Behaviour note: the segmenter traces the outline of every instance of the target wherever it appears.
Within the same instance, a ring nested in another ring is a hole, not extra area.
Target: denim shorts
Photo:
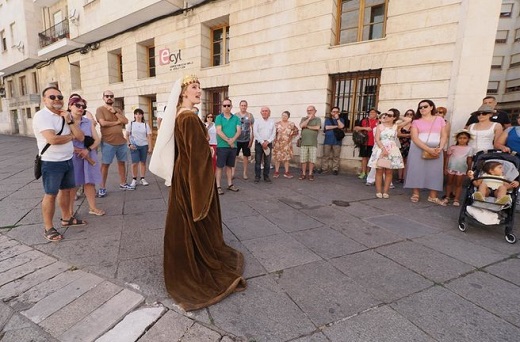
[[[112,145],[105,142],[101,142],[102,160],[102,164],[111,164],[116,155],[117,160],[121,162],[127,162],[127,157],[128,147],[126,143],[119,145]]]
[[[42,180],[45,194],[52,195],[57,195],[60,189],[70,189],[75,187],[75,178],[74,173],[73,162],[71,158],[70,160],[66,161],[56,162],[46,161],[42,161]]]
[[[133,164],[141,162],[146,163],[148,150],[148,145],[140,146],[135,145],[137,146],[135,150],[130,149],[131,159],[131,160]]]
[[[236,152],[237,148],[223,147],[217,147],[217,168],[224,168],[224,166],[233,167],[235,166]]]

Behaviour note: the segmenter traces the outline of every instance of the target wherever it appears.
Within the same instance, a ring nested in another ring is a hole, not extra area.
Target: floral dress
[[[410,147],[410,143],[411,139],[410,137],[400,137],[399,139],[401,146],[400,151],[403,158],[406,158],[408,155]],[[412,130],[408,130],[403,127],[400,130],[402,134],[410,134]]]
[[[288,122],[288,124],[285,128],[282,124],[282,121],[275,123],[276,135],[273,145],[273,156],[274,160],[281,162],[291,160],[293,155],[292,144],[291,144],[293,137],[298,136],[298,129],[293,122]]]
[[[390,160],[391,164],[390,169],[400,169],[404,167],[403,159],[399,148],[396,143],[397,135],[397,125],[394,124],[392,127],[385,127],[379,124],[378,129],[384,127],[380,133],[380,140],[383,145],[388,152],[389,153],[387,158]],[[377,144],[375,144],[370,158],[368,164],[369,167],[377,168],[377,162],[381,155],[382,151]]]

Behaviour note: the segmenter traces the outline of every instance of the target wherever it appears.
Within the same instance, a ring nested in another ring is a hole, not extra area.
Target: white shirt
[[[210,123],[210,125],[207,124],[209,123],[205,123],[207,128],[210,139],[209,142],[210,145],[217,145],[217,138],[216,127],[214,123]]]
[[[63,120],[61,116],[52,112],[46,107],[35,113],[33,120],[33,129],[37,142],[39,153],[41,153],[47,142],[41,132],[47,130],[54,130],[56,134],[61,130]],[[44,161],[49,161],[53,162],[66,161],[72,158],[74,149],[72,141],[66,142],[68,143],[51,145],[40,158]],[[71,132],[69,125],[65,122],[63,130],[60,135],[69,135]]]
[[[269,118],[266,120],[262,118],[257,120],[253,126],[254,137],[257,142],[262,143],[265,141],[268,141],[268,143],[272,143],[274,141],[276,134],[275,122]]]
[[[126,129],[129,133],[131,143],[135,143],[135,145],[140,146],[144,146],[148,145],[147,134],[151,134],[151,130],[148,124],[141,122],[133,121],[127,124]]]

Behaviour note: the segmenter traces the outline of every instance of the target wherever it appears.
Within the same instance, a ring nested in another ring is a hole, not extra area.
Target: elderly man
[[[307,116],[303,117],[300,123],[302,143],[301,142],[300,152],[301,174],[298,180],[305,180],[307,176],[306,177],[307,165],[308,167],[308,178],[310,181],[314,181],[314,166],[316,162],[317,144],[318,133],[321,128],[321,119],[316,116],[316,110],[314,106],[311,105],[307,107]]]
[[[69,205],[71,190],[76,187],[72,160],[74,149],[72,142],[74,138],[80,141],[84,141],[84,135],[67,111],[63,109],[63,95],[57,87],[47,87],[42,93],[44,108],[36,113],[33,120],[33,128],[42,162],[42,180],[45,193],[42,202],[42,212],[44,227],[44,237],[50,241],[60,241],[63,237],[53,226],[53,220],[57,194],[61,190],[59,201],[61,212],[61,222],[62,226],[82,225],[87,223],[74,217]]]
[[[101,136],[102,164],[101,166],[102,180],[98,194],[98,197],[105,197],[107,193],[106,184],[109,167],[116,155],[118,166],[118,171],[120,179],[120,184],[119,188],[122,190],[133,190],[136,188],[129,185],[126,180],[126,165],[128,149],[127,141],[123,133],[123,129],[128,122],[128,120],[120,109],[113,106],[114,102],[114,94],[109,90],[103,92],[103,100],[106,104],[96,109],[96,116],[101,128]]]
[[[269,177],[272,144],[276,135],[275,123],[270,117],[271,112],[269,108],[265,106],[261,108],[261,116],[263,117],[254,124],[253,129],[255,140],[255,183],[259,183],[261,176],[261,165],[263,159],[263,175],[264,181],[270,183],[271,181]]]

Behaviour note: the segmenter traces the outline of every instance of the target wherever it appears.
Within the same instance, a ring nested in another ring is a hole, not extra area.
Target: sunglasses
[[[49,95],[48,98],[54,101],[55,100],[57,99],[61,101],[62,100],[65,98],[61,95]]]
[[[104,95],[104,97],[109,98],[114,98],[114,95]]]
[[[478,116],[492,114],[490,113],[478,112],[476,115]]]
[[[212,120],[213,116],[207,116],[207,119],[210,119],[211,118]]]
[[[421,106],[418,108],[423,109],[429,108],[429,105],[423,105],[425,106]]]
[[[221,106],[226,107],[231,107],[231,104],[224,104]]]
[[[75,102],[74,106],[79,109],[86,109],[87,107],[87,106],[82,104],[76,103]]]
[[[381,116],[382,117],[386,117],[393,118],[394,116],[394,114],[383,113]]]

